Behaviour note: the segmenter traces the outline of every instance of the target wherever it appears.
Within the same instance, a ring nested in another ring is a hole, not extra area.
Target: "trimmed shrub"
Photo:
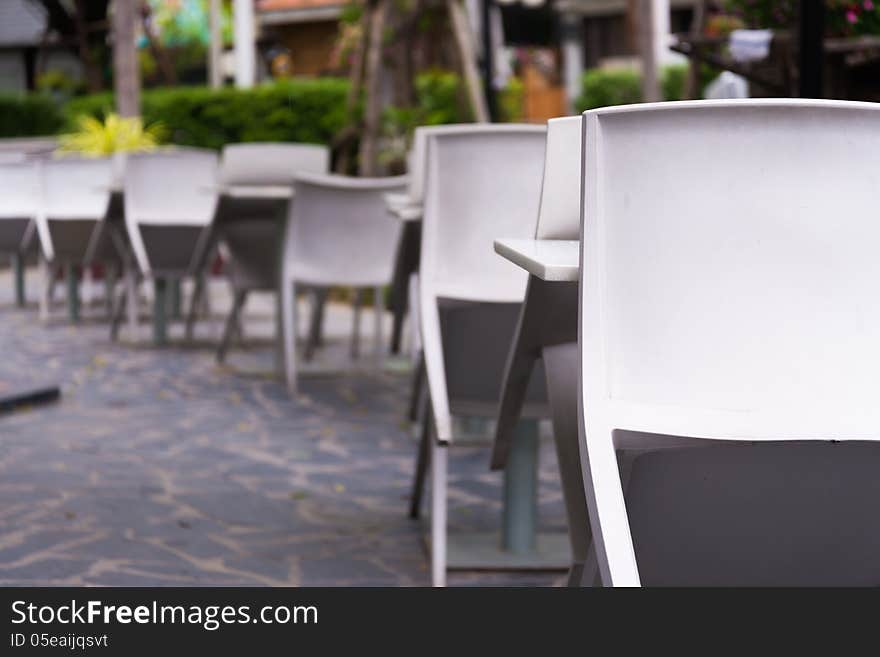
[[[628,68],[616,69],[593,69],[586,72],[583,77],[583,91],[577,102],[578,111],[614,105],[637,103],[642,101],[640,71]],[[673,65],[662,68],[660,79],[661,90],[664,100],[681,100],[684,95],[684,89],[687,73],[687,65]],[[701,73],[701,87],[708,83],[716,72],[705,66]]]
[[[161,124],[169,142],[180,145],[220,149],[225,143],[264,141],[283,141],[327,144],[346,123],[345,104],[348,82],[338,78],[321,78],[312,80],[291,80],[262,85],[249,90],[226,88],[215,90],[203,87],[181,87],[147,90],[142,96],[142,116],[146,125]],[[79,97],[71,100],[66,107],[67,129],[72,129],[78,117],[85,114],[102,120],[114,110],[113,94],[108,93]]]
[[[56,103],[48,95],[38,94],[24,95],[0,94],[0,138],[41,136],[52,135],[58,132],[64,123],[64,118]]]

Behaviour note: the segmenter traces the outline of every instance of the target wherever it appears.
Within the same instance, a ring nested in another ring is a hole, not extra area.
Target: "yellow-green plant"
[[[108,156],[118,152],[127,152],[148,151],[156,149],[164,135],[164,129],[157,123],[145,127],[140,117],[125,118],[111,112],[103,122],[91,116],[83,115],[77,119],[77,131],[61,136],[59,150],[64,153],[74,153],[90,157]]]

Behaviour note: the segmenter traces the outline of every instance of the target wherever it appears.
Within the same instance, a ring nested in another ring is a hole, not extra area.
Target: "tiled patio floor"
[[[66,323],[62,305],[56,307],[58,318],[47,326],[40,325],[34,305],[20,311],[12,307],[8,271],[0,275],[0,381],[57,381],[64,387],[61,403],[0,416],[0,585],[426,585],[430,578],[420,530],[405,514],[416,443],[402,421],[409,377],[391,372],[307,377],[300,398],[291,400],[282,385],[271,376],[272,348],[266,340],[231,354],[229,367],[214,365],[212,342],[221,320],[200,324],[197,344],[165,348],[111,343],[97,305],[76,328]],[[487,449],[463,448],[452,450],[452,521],[455,528],[498,527],[500,475],[487,472]],[[543,445],[541,512],[545,527],[564,531],[564,516],[551,445]],[[562,582],[562,573],[456,573],[450,577],[450,585],[550,585]],[[248,335],[269,333],[271,297],[255,305],[245,327]],[[347,326],[347,310],[335,307],[329,333],[332,344],[338,325]],[[221,285],[214,310],[225,310]],[[35,297],[36,279],[30,278],[29,294]]]

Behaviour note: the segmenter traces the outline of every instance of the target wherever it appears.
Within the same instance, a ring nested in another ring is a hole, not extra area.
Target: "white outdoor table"
[[[502,239],[497,239],[494,244],[495,252],[524,269],[532,276],[547,282],[578,282],[579,273],[580,241],[574,240]]]
[[[524,536],[534,536],[532,544],[545,547],[544,560],[555,559],[571,566],[573,559],[567,537],[537,536],[533,497],[537,482],[528,483],[536,477],[538,452],[535,439],[525,441],[523,431],[528,432],[529,421],[521,417],[530,379],[544,347],[577,341],[578,293],[580,242],[575,240],[498,239],[494,245],[496,253],[527,271],[529,278],[517,328],[510,350],[502,388],[491,463],[492,469],[505,469],[505,530]],[[581,569],[579,563],[570,568],[570,583],[580,583]]]

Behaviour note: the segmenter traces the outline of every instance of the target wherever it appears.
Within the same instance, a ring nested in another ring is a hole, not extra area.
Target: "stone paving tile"
[[[259,339],[231,356],[232,366],[216,367],[210,337],[219,333],[219,318],[200,325],[197,346],[176,344],[166,348],[110,343],[106,324],[93,316],[73,327],[57,316],[47,327],[39,324],[34,306],[21,310],[11,307],[8,275],[0,277],[0,380],[24,382],[58,381],[64,390],[61,403],[0,416],[0,585],[234,585],[414,586],[430,583],[421,526],[405,517],[416,443],[403,420],[409,378],[404,374],[363,372],[304,378],[301,395],[293,400],[272,374],[272,343]],[[452,450],[451,530],[498,528],[501,476],[486,470],[488,454],[484,447]],[[552,447],[542,447],[540,510],[544,529],[564,531],[565,521]],[[557,585],[565,578],[559,573],[452,573],[451,585]],[[247,323],[247,336],[271,331],[271,318]]]

